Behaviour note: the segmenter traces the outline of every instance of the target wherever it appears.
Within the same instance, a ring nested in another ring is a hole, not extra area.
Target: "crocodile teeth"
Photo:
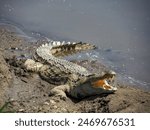
[[[76,44],[76,42],[71,43],[74,44]]]

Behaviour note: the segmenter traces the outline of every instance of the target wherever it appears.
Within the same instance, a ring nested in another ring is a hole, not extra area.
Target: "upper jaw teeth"
[[[114,77],[107,78],[106,80],[108,84],[113,83],[114,82],[114,78],[116,77],[112,76]]]

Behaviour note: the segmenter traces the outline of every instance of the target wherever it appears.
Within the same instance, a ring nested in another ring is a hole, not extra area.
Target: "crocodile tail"
[[[55,46],[54,44],[51,50],[51,54],[57,57],[62,56],[66,56],[72,54],[74,54],[78,52],[89,50],[95,49],[96,48],[95,45],[94,45],[87,43],[79,42],[77,43],[75,42],[71,43],[70,42],[63,44],[64,43],[57,45],[55,42]]]

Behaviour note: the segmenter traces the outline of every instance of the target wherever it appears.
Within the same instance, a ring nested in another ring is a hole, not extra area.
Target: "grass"
[[[8,106],[10,103],[11,102],[7,102],[1,107],[0,108],[0,113],[8,113],[10,111],[5,111],[5,110]]]

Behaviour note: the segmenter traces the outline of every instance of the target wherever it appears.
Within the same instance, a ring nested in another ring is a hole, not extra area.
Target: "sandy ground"
[[[25,70],[22,66],[24,59],[31,56],[33,51],[39,45],[29,43],[23,39],[17,36],[13,32],[9,31],[4,27],[0,27],[0,107],[4,105],[6,102],[10,102],[5,108],[2,112],[75,112],[82,113],[88,112],[99,113],[104,112],[102,113],[127,112],[150,112],[150,92],[145,92],[142,90],[134,88],[131,86],[127,86],[123,84],[118,83],[118,90],[116,93],[108,95],[102,95],[89,97],[82,100],[73,99],[69,97],[66,101],[62,100],[58,98],[52,97],[49,96],[49,92],[51,88],[56,87],[43,80],[36,74],[30,73]],[[83,65],[87,64],[91,66],[98,66],[94,68],[98,69],[97,67],[105,67],[98,63],[94,63],[85,61],[78,64]]]

